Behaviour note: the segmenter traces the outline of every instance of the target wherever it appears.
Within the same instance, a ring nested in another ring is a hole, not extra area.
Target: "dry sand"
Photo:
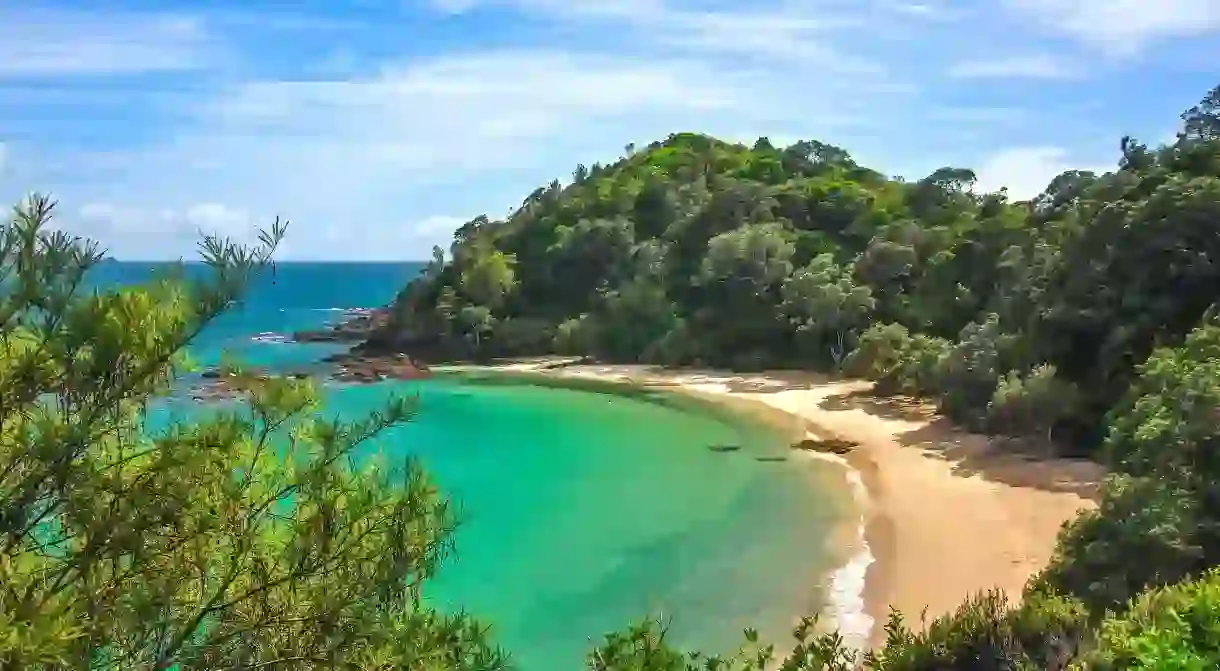
[[[956,608],[969,594],[1000,587],[1016,602],[1027,580],[1049,562],[1060,526],[1093,505],[1103,470],[1091,461],[1023,458],[997,439],[962,433],[921,403],[870,396],[868,382],[836,381],[806,373],[778,372],[753,375],[667,370],[641,366],[557,365],[552,361],[510,364],[504,369],[668,387],[710,398],[721,396],[756,401],[789,413],[812,435],[845,439],[859,444],[845,459],[866,492],[863,528],[872,560],[863,585],[863,609],[875,621],[883,624],[890,608],[897,608],[914,628]],[[881,641],[882,627],[872,626],[871,642]],[[833,599],[852,601],[853,596],[840,594]],[[839,612],[837,618],[851,617],[851,613]]]

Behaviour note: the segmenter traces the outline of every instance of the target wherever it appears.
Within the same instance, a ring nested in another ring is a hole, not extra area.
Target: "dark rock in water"
[[[787,456],[759,456],[754,459],[759,462],[782,462],[787,461]]]
[[[810,439],[808,438],[792,445],[792,449],[798,449],[840,455],[848,454],[859,444],[852,441],[837,439]]]
[[[388,379],[409,380],[424,379],[430,377],[431,373],[426,365],[400,353],[389,356],[371,356],[351,353],[331,358],[331,362],[337,364],[336,370],[331,374],[334,380],[349,382],[375,382]]]
[[[350,310],[345,313],[347,318],[340,323],[320,329],[303,330],[294,332],[291,336],[291,340],[295,342],[363,342],[375,331],[385,326],[389,319],[389,311],[383,308],[369,310]]]
[[[741,447],[737,445],[712,445],[708,446],[709,451],[718,452],[732,452],[737,451],[741,449]]]

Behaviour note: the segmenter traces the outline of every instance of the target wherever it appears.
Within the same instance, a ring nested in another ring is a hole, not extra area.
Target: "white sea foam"
[[[809,451],[803,451],[810,458],[833,462],[843,467],[856,504],[861,513],[855,546],[858,550],[849,561],[831,574],[827,591],[828,602],[825,614],[829,616],[834,627],[848,644],[859,651],[866,650],[875,622],[867,612],[864,597],[867,571],[875,559],[867,542],[865,516],[869,504],[868,493],[859,472],[844,459],[836,455]]]
[[[858,524],[858,551],[847,563],[831,574],[829,590],[830,614],[839,632],[848,643],[858,650],[866,649],[875,623],[872,617],[867,613],[864,598],[867,571],[875,559],[867,541],[864,515],[868,500],[867,490],[858,471],[848,466],[846,476],[862,514]]]
[[[267,344],[286,344],[288,341],[288,337],[283,334],[272,332],[263,332],[249,338],[252,341]]]

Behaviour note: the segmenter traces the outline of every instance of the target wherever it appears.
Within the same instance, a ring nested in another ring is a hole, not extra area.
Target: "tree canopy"
[[[1030,201],[1012,202],[1005,192],[981,193],[972,170],[947,165],[916,181],[891,178],[857,164],[845,150],[814,141],[778,148],[764,138],[749,147],[691,133],[674,134],[604,166],[580,167],[566,186],[557,181],[536,190],[503,221],[480,216],[457,231],[447,262],[411,283],[402,294],[394,321],[370,343],[444,359],[574,352],[611,361],[709,365],[745,369],[768,367],[836,368],[855,353],[855,370],[875,370],[859,352],[874,331],[900,325],[928,365],[903,365],[904,376],[920,369],[923,377],[895,385],[939,396],[945,411],[973,427],[1012,431],[1015,416],[1085,452],[1105,438],[1105,415],[1122,397],[1140,365],[1156,347],[1180,342],[1216,301],[1220,270],[1220,162],[1215,153],[1216,91],[1182,115],[1183,129],[1175,142],[1153,149],[1124,137],[1116,169],[1104,175],[1067,170]],[[1015,399],[1048,388],[1074,395],[1073,413],[1031,417],[1049,404]],[[462,319],[466,305],[484,306],[491,314]],[[989,410],[993,398],[1010,410]]]

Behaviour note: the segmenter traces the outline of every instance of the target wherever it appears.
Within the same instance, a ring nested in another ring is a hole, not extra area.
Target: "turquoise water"
[[[382,436],[380,447],[392,455],[414,454],[458,505],[463,523],[457,534],[457,557],[446,566],[426,596],[443,607],[462,608],[481,617],[524,670],[577,669],[584,653],[606,632],[658,612],[670,619],[674,641],[720,652],[739,644],[741,629],[751,626],[782,636],[795,616],[819,608],[818,586],[832,567],[824,544],[828,531],[843,516],[841,477],[807,461],[760,462],[754,457],[787,454],[785,438],[771,429],[693,401],[543,387],[524,383],[487,384],[457,376],[421,382],[328,387],[325,412],[353,419],[382,404],[390,393],[420,393],[419,418]],[[259,283],[245,306],[208,331],[193,354],[206,361],[230,350],[252,365],[297,367],[335,348],[251,341],[258,333],[316,326],[333,317],[330,308],[370,307],[385,302],[417,268],[409,265],[289,264],[278,268],[274,284]],[[116,263],[105,267],[96,282],[134,281],[147,269]],[[714,452],[709,445],[741,445],[739,452]]]

